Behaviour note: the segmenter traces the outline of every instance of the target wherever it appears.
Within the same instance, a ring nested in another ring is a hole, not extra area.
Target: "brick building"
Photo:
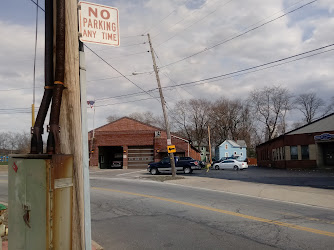
[[[167,136],[166,132],[159,128],[149,125],[128,117],[124,117],[122,118],[95,129],[94,140],[92,140],[93,135],[93,131],[90,131],[88,136],[90,149],[90,166],[99,166],[99,168],[108,168],[121,166],[125,169],[130,168],[146,168],[148,163],[155,161],[160,161],[163,157],[167,156]],[[200,152],[190,144],[188,140],[172,134],[172,145],[176,145],[176,156],[189,156],[197,160],[200,160]]]
[[[334,168],[334,113],[313,122],[291,131],[276,138],[259,145],[256,147],[258,166],[264,166],[282,168]]]

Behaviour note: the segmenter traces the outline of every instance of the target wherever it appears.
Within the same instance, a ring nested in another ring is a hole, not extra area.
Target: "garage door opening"
[[[99,151],[99,168],[102,169],[112,169],[116,168],[120,169],[123,168],[123,147],[121,146],[100,146],[102,147],[98,147]]]
[[[153,162],[154,160],[154,150],[153,146],[129,146],[128,149],[128,168],[131,169],[143,169],[147,168],[148,163]]]

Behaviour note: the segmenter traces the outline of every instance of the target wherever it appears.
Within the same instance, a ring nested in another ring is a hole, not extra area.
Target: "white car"
[[[242,162],[232,159],[228,159],[214,164],[213,167],[213,169],[219,170],[220,169],[225,169],[242,170],[248,168],[248,166],[247,162]]]

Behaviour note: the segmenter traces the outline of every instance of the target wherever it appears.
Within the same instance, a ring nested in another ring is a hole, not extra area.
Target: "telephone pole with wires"
[[[167,136],[167,146],[171,145],[171,136],[169,123],[166,109],[166,105],[162,91],[160,80],[158,72],[158,67],[157,69],[154,53],[152,43],[150,38],[150,34],[149,33],[147,34],[148,38],[150,47],[151,54],[152,56],[153,66],[155,73],[159,91],[161,102],[164,118],[166,128]],[[170,162],[172,170],[172,176],[175,177],[176,175],[175,163],[174,159],[174,155],[173,153],[169,153]]]

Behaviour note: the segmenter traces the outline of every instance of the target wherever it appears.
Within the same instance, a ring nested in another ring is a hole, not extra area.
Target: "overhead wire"
[[[218,6],[224,6],[233,1],[235,0],[230,0],[224,3],[219,4],[215,10],[212,11],[208,13],[208,14],[197,20],[191,24],[189,25],[185,28],[179,31],[174,35],[164,41],[158,45],[156,46],[159,47],[163,44],[167,42],[173,38],[177,36],[182,32],[188,29],[196,24],[206,18],[210,15],[211,15],[217,11],[218,11],[219,7]]]
[[[110,67],[113,69],[122,76],[128,81],[134,85],[138,88],[145,92],[147,94],[151,96],[152,97],[157,98],[153,96],[148,92],[141,87],[126,76],[118,70],[108,62],[99,55],[89,47],[85,44],[84,46],[89,50],[95,55],[108,65]]]
[[[177,22],[168,28],[167,31],[174,27],[174,26],[178,24],[184,20],[185,20],[192,15],[198,11],[199,11],[210,2],[208,1],[206,1],[201,7],[195,10],[191,11],[191,13],[189,13],[186,17],[182,18]],[[154,38],[158,36],[158,35],[162,33],[160,30],[160,32],[156,34],[151,38]],[[216,1],[216,4],[218,1],[220,0]],[[184,2],[186,3],[189,1]]]
[[[273,64],[284,61],[307,54],[317,51],[334,46],[334,43],[333,43],[319,48],[304,52],[291,56],[283,58],[273,61],[265,63],[255,66],[250,67],[240,70],[235,71],[228,73],[199,80],[183,83],[172,86],[166,87],[162,87],[164,88],[168,88],[178,86],[183,86],[187,85],[204,81],[206,81],[223,77],[233,75],[254,69],[260,68],[265,66]],[[309,57],[314,56],[318,54],[314,54],[310,56],[307,57]],[[329,50],[324,53],[331,51],[332,50]],[[303,59],[305,58],[300,58]]]
[[[174,84],[178,84],[173,80],[172,80],[170,76],[166,72],[161,72]],[[158,55],[155,48],[154,50],[153,50],[153,51],[160,63],[162,64],[162,61],[161,61],[159,56]],[[184,88],[180,87],[180,88],[188,94],[195,98],[195,97],[186,90]],[[177,93],[179,94],[178,91]]]
[[[35,4],[38,8],[45,12],[45,11],[39,4],[32,0],[30,0],[31,2]],[[38,2],[38,1],[37,0],[37,2]]]
[[[156,97],[150,97],[152,98],[148,98],[135,100],[128,101],[115,103],[109,104],[107,104],[95,105],[95,107],[110,106],[121,104],[130,103],[140,101],[142,101],[156,99]]]
[[[240,73],[224,77],[216,79],[206,81],[193,84],[192,83],[190,87],[191,87],[207,83],[210,83],[228,79],[240,76],[257,72],[280,66],[293,62],[301,60],[307,58],[332,51],[334,51],[334,49],[329,49],[331,50],[328,50],[316,53],[306,56],[292,60],[273,65],[258,69]],[[170,86],[168,87],[172,87],[174,86]],[[168,90],[167,88],[166,90]]]
[[[231,41],[244,35],[249,33],[250,32],[260,28],[281,18],[311,4],[317,1],[318,0],[313,0],[309,2],[300,6],[299,7],[281,15],[278,17],[272,19],[255,27],[239,34],[230,38],[224,40],[216,44],[199,51],[195,53],[178,60],[159,67],[162,68],[173,65],[188,59],[202,53],[210,50],[216,47]]]
[[[197,84],[202,84],[209,81],[214,82],[210,80],[215,80],[216,78],[216,81],[233,77],[237,76],[251,73],[267,69],[279,66],[290,63],[296,61],[311,57],[321,54],[329,52],[334,50],[334,49],[330,49],[328,50],[315,53],[308,55],[307,54],[321,50],[327,48],[334,46],[334,43],[311,50],[283,58],[269,62],[254,66],[239,70],[223,74],[216,76],[206,78],[194,81],[187,82],[174,85],[166,86],[162,87],[162,89],[166,89],[174,88],[180,86],[192,85]],[[154,89],[146,90],[149,91],[158,90],[155,87]],[[301,55],[307,55],[301,58],[297,58],[295,57],[303,56]],[[279,62],[283,62],[285,63],[275,64]],[[288,61],[286,61],[293,58],[295,59]],[[264,66],[268,66],[269,67],[264,67]],[[141,92],[136,92],[139,93],[143,93]],[[131,94],[135,94],[137,93],[133,93]],[[260,68],[263,67],[265,68]],[[109,97],[112,98],[114,97]]]
[[[332,51],[334,51],[334,49],[332,49],[316,53],[299,58],[279,64],[275,65],[272,65],[264,68],[246,72],[244,71],[254,69],[264,65],[268,65],[277,62],[285,60],[287,60],[294,57],[312,52],[321,49],[321,48],[310,51],[302,53],[282,59],[271,62],[264,64],[233,72],[225,74],[218,76],[207,78],[195,81],[188,82],[175,85],[162,87],[162,89],[169,90],[176,87],[180,86],[191,85],[195,86],[196,85],[203,84],[207,82],[209,83],[221,80],[246,74],[253,73],[259,71],[264,70],[282,65],[307,58],[321,54]],[[143,99],[140,99],[122,102],[108,104],[104,104],[98,105],[95,107],[104,106],[110,106],[114,105],[134,102],[153,99],[157,99],[155,98],[147,98]],[[152,91],[157,90],[157,88],[155,89],[148,90],[148,91]],[[331,45],[325,46],[324,47],[334,46],[334,44]],[[143,92],[138,92],[137,94],[141,93],[145,93]],[[135,93],[130,94],[133,95],[137,93]],[[166,105],[168,106],[168,104],[166,101]],[[115,98],[113,97],[108,97],[111,98]],[[236,73],[239,72],[238,74]]]

